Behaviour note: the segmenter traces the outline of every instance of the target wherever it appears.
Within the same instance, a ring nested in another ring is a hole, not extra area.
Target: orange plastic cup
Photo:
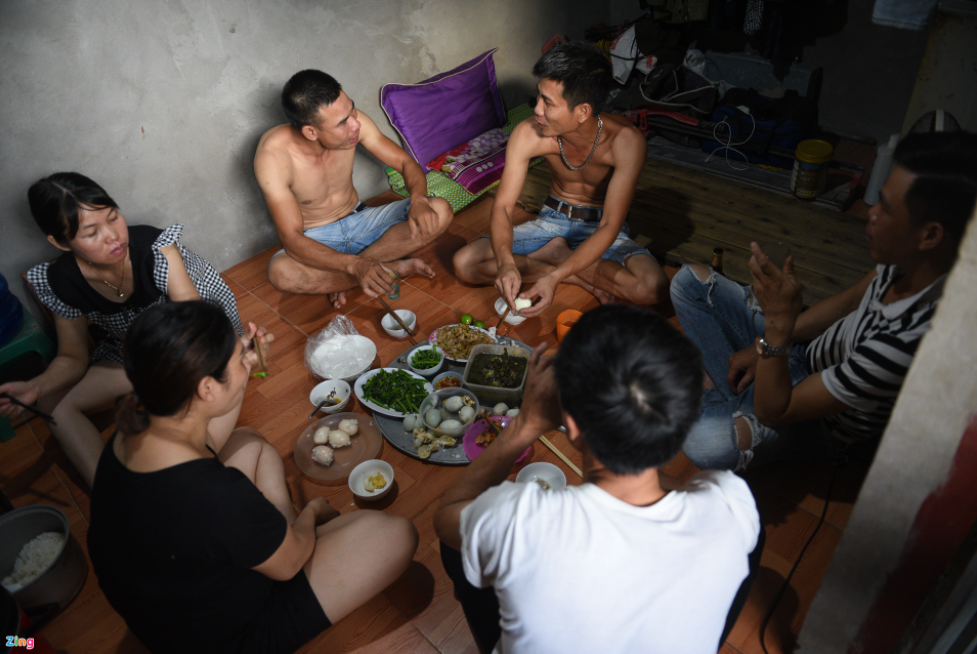
[[[583,313],[576,310],[569,309],[560,313],[557,318],[556,333],[558,341],[561,342],[572,326],[574,324],[582,317]]]

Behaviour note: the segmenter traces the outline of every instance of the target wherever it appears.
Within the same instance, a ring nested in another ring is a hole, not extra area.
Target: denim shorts
[[[563,214],[547,206],[543,206],[535,220],[518,226],[514,228],[512,253],[526,256],[539,249],[554,238],[563,237],[573,251],[597,230],[599,222],[572,221]],[[615,240],[601,257],[624,265],[626,259],[637,254],[652,256],[648,250],[640,246],[631,239],[628,227],[624,224]]]
[[[304,230],[304,235],[339,252],[347,254],[358,254],[381,238],[386,231],[395,224],[406,221],[409,215],[410,199],[404,199],[399,201],[375,207],[367,207],[346,216],[332,223]]]

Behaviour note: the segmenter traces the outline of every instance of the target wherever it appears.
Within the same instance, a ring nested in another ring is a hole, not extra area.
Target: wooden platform
[[[306,646],[302,652],[476,654],[476,648],[439,559],[431,518],[438,499],[466,468],[443,467],[414,460],[385,445],[380,456],[395,468],[397,488],[379,503],[357,504],[347,487],[320,486],[302,476],[291,457],[296,438],[308,422],[308,395],[315,382],[304,366],[304,341],[338,314],[320,297],[282,295],[267,283],[265,268],[277,245],[223,273],[235,295],[242,318],[269,328],[278,337],[268,362],[269,378],[249,380],[240,423],[260,430],[283,456],[293,500],[301,506],[314,496],[324,496],[341,511],[380,510],[410,518],[420,532],[420,545],[409,571],[392,586]],[[732,634],[721,650],[725,654],[759,654],[759,626],[793,563],[818,522],[830,467],[784,464],[750,473],[747,478],[755,494],[768,539],[758,580]],[[41,502],[59,507],[69,516],[72,532],[86,550],[90,499],[76,481],[69,463],[42,421],[36,419],[18,426],[16,439],[0,444],[0,483],[16,507]],[[425,336],[439,326],[456,322],[463,312],[488,320],[497,295],[494,289],[470,287],[457,281],[450,269],[450,257],[459,247],[487,232],[491,198],[485,198],[460,213],[447,233],[420,254],[438,273],[434,280],[407,278],[395,305],[416,312],[420,333]],[[788,652],[842,533],[866,468],[855,464],[840,472],[825,524],[818,533],[775,613],[765,638],[770,652]],[[128,654],[146,651],[101,593],[92,573],[78,598],[42,632],[59,652]],[[386,364],[407,348],[409,343],[389,337],[380,329],[381,307],[356,290],[343,310],[360,332],[377,342],[379,363]],[[555,349],[555,315],[564,308],[589,309],[597,304],[590,295],[575,287],[560,287],[553,306],[538,320],[529,320],[512,330],[516,337],[528,343],[544,342]],[[648,170],[653,189],[646,195],[662,205],[670,193],[690,199],[695,195],[690,181],[673,192],[658,171]],[[561,467],[572,485],[581,481],[546,448],[537,443],[529,461],[548,461]],[[685,479],[696,471],[682,455],[662,469],[669,477]],[[561,433],[548,435],[577,465],[582,461]],[[673,205],[673,216],[687,216],[688,212],[679,205]],[[354,397],[347,410],[365,412]],[[532,219],[531,214],[520,212],[519,220]],[[374,199],[371,205],[391,198],[386,195]],[[757,221],[776,220],[769,216],[757,216]]]
[[[784,242],[794,256],[797,277],[804,286],[804,301],[808,306],[852,286],[873,267],[865,237],[865,219],[816,207],[800,200],[757,189],[747,184],[700,172],[677,165],[649,159],[641,174],[629,217],[630,229],[635,240],[665,261],[675,265],[694,262],[709,264],[715,247],[723,247],[725,275],[744,284],[751,282],[748,266],[750,242]],[[537,212],[548,193],[552,173],[545,162],[530,170],[520,202]]]

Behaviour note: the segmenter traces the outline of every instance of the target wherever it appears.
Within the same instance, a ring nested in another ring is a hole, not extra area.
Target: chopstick
[[[253,347],[257,356],[259,371],[263,373],[267,374],[267,372],[264,361],[257,335],[253,339]]]
[[[551,442],[544,436],[540,436],[539,440],[548,448],[553,452],[575,473],[582,478],[582,471],[573,463]]]
[[[378,295],[377,298],[383,307],[408,334],[408,339],[412,344],[417,345],[416,341],[413,337],[415,334],[400,317],[398,314],[396,314],[382,297]]]
[[[509,307],[507,302],[507,307],[505,311],[502,315],[496,327],[497,331],[502,325],[509,314],[511,310],[511,307]]]
[[[9,394],[5,392],[0,394],[1,396],[7,399],[12,403],[35,414],[36,416],[40,417],[52,425],[57,425],[57,422],[49,415],[39,411],[9,395]]]

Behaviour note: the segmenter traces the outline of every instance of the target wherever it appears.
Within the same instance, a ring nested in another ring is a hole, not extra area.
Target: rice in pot
[[[1,583],[9,592],[14,593],[31,583],[53,563],[61,551],[65,543],[65,535],[55,532],[45,532],[36,537],[23,546],[16,559],[11,575],[4,578]]]

